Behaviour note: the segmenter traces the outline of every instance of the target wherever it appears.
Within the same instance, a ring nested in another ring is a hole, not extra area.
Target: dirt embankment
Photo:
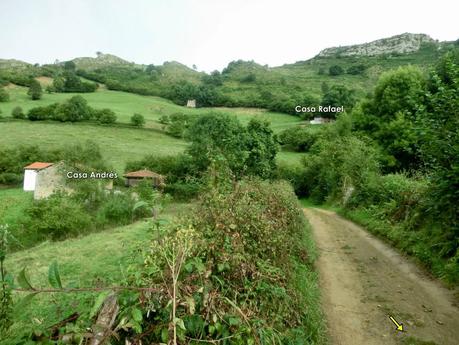
[[[312,226],[320,255],[317,263],[320,276],[323,308],[327,319],[331,343],[342,345],[358,345],[423,344],[459,345],[459,311],[452,292],[439,283],[426,275],[412,263],[394,250],[359,227],[329,211],[314,209],[305,209],[305,213]],[[403,332],[398,331],[390,316],[403,325]]]

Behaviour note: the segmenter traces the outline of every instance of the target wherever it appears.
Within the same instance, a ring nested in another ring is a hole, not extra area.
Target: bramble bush
[[[142,335],[142,340],[149,343],[167,342],[177,340],[178,344],[220,341],[231,339],[231,344],[269,344],[324,343],[320,327],[315,323],[318,316],[314,307],[299,290],[296,282],[299,266],[305,269],[311,265],[313,255],[303,246],[307,227],[302,211],[290,186],[284,182],[272,183],[255,179],[242,180],[236,183],[225,173],[228,169],[215,171],[208,177],[209,189],[202,195],[196,207],[189,216],[161,231],[157,231],[140,269],[133,267],[132,272],[142,272],[132,276],[133,281],[158,288],[146,297],[142,304],[144,309],[134,326],[120,337]],[[148,328],[152,332],[142,332]]]

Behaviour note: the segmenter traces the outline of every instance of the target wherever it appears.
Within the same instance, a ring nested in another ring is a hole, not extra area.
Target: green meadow
[[[43,122],[34,122],[27,120],[4,121],[0,123],[0,146],[9,147],[21,144],[26,145],[38,145],[44,148],[60,147],[92,140],[97,143],[100,147],[105,159],[118,171],[124,171],[126,162],[139,159],[148,154],[167,155],[173,155],[184,151],[187,146],[186,141],[169,136],[163,132],[163,125],[158,121],[161,116],[177,113],[192,114],[205,114],[210,112],[231,114],[235,116],[244,124],[248,123],[252,118],[263,118],[270,122],[274,131],[278,132],[286,128],[304,123],[299,117],[290,115],[271,112],[262,109],[250,108],[203,108],[193,109],[179,106],[167,100],[158,97],[144,96],[123,92],[106,90],[102,88],[98,92],[83,94],[77,94],[84,97],[93,108],[110,108],[117,114],[118,124],[113,126],[104,126],[91,123],[62,123],[49,121]],[[27,95],[27,88],[11,86],[7,89],[10,95],[10,101],[0,105],[4,117],[10,116],[13,107],[20,106],[26,112],[33,107],[46,105],[56,102],[61,102],[75,95],[71,93],[58,93],[44,94],[42,100],[32,101]],[[301,154],[292,152],[281,152],[278,156],[279,161],[295,164],[301,160]],[[146,119],[146,128],[135,128],[128,125],[133,113],[141,113]]]

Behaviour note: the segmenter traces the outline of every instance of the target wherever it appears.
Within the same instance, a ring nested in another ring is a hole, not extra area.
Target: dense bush
[[[134,113],[130,119],[132,125],[138,127],[143,127],[145,124],[145,119],[143,115],[136,113],[135,115]]]
[[[340,66],[338,65],[334,65],[329,67],[329,75],[334,76],[342,75],[344,73],[344,69]]]
[[[138,318],[136,322],[142,325],[131,330],[150,328],[156,330],[144,336],[143,341],[150,343],[172,341],[173,333],[168,327],[172,307],[177,321],[176,331],[178,339],[194,338],[211,343],[231,336],[231,343],[245,345],[258,343],[263,344],[292,344],[307,343],[322,344],[324,340],[316,301],[308,300],[296,281],[299,273],[307,271],[314,254],[304,245],[307,232],[303,214],[291,189],[288,184],[253,181],[243,181],[232,187],[230,181],[222,179],[223,186],[213,188],[203,195],[195,210],[188,219],[184,219],[176,226],[157,235],[141,267],[134,270],[143,272],[141,279],[144,285],[158,287],[158,292],[152,293],[146,304],[155,310],[155,318]],[[173,253],[184,253],[184,256],[175,256],[183,269],[177,276],[176,299],[167,294],[171,273],[170,258]],[[178,300],[182,301],[180,305],[175,304]]]
[[[295,151],[300,152],[307,152],[314,144],[319,138],[321,134],[321,130],[316,128],[295,126],[286,129],[279,134],[279,142],[284,146]]]
[[[100,110],[93,111],[93,114],[95,118],[99,123],[104,124],[112,124],[116,122],[117,118],[115,112],[110,109],[105,108]]]
[[[11,114],[13,118],[20,119],[24,119],[25,117],[25,115],[22,108],[20,106],[16,106],[15,109],[14,107]]]
[[[91,218],[83,209],[81,204],[62,194],[55,194],[46,199],[35,201],[25,212],[27,219],[24,226],[27,230],[37,234],[37,239],[43,240],[47,238],[57,240],[73,236],[87,232],[91,226]]]
[[[355,94],[354,90],[349,89],[343,85],[334,85],[326,89],[323,95],[321,103],[322,106],[340,107],[343,106],[346,111],[350,112],[355,104],[356,102]],[[330,117],[334,118],[336,116],[336,112],[332,112],[328,113],[322,113],[321,115],[325,117]]]
[[[64,122],[77,122],[95,120],[102,124],[111,124],[115,123],[117,118],[115,113],[111,110],[106,108],[104,109],[95,109],[89,106],[87,100],[81,96],[77,95],[70,98],[62,103],[54,103],[50,105],[31,108],[27,114],[27,118],[32,121],[52,120]]]
[[[33,78],[32,78],[29,83],[29,88],[27,93],[31,98],[33,100],[37,100],[41,99],[43,91],[42,92],[42,88],[40,82]]]
[[[368,142],[353,136],[346,136],[342,137],[330,137],[319,140],[311,149],[305,158],[305,177],[308,182],[308,193],[312,198],[322,202],[328,199],[335,200],[346,204],[350,196],[363,185],[375,174],[379,173],[379,168],[378,153],[377,149]]]
[[[95,92],[98,86],[96,83],[90,82],[82,81],[72,69],[66,69],[64,73],[60,76],[56,77],[53,81],[53,90],[57,92],[78,92],[82,93]]]
[[[362,64],[357,64],[359,65],[353,65],[349,67],[346,71],[347,74],[356,75],[360,75],[364,74],[365,70],[366,70],[366,66]]]

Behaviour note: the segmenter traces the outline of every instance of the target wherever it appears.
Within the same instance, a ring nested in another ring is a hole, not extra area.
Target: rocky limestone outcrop
[[[434,43],[438,42],[429,36],[424,34],[419,34],[405,33],[400,35],[394,36],[387,38],[381,39],[368,43],[356,45],[328,48],[323,50],[317,55],[318,57],[341,56],[373,56],[385,54],[392,54],[396,53],[400,54],[414,52],[418,51],[423,43]]]

